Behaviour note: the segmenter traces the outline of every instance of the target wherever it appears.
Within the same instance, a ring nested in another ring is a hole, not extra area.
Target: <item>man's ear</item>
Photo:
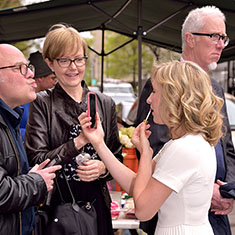
[[[184,36],[185,42],[187,45],[188,46],[191,48],[193,48],[195,44],[195,38],[193,34],[192,36],[192,33],[187,32],[187,34],[186,32]]]
[[[47,58],[45,58],[45,61],[51,70],[54,72],[54,68],[53,61],[52,61]]]
[[[35,79],[38,81],[41,82],[43,79],[43,77],[39,77]]]

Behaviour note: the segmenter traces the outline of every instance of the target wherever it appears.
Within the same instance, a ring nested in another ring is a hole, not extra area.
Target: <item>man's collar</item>
[[[8,106],[1,98],[0,101],[1,112],[4,117],[4,119],[6,119],[11,122],[11,126],[12,124],[15,128],[18,124],[19,126],[20,121],[24,111],[23,112],[23,108],[20,106],[17,107],[13,109]]]

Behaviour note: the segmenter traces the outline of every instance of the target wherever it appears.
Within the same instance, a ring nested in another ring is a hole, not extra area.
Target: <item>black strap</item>
[[[76,202],[73,194],[68,181],[66,176],[64,172],[64,170],[62,167],[61,172],[62,174],[64,179],[65,179],[66,184],[69,191],[70,195],[72,199],[73,204],[77,203]],[[59,184],[57,180],[57,177],[55,180],[56,186],[58,190],[61,200],[62,203],[65,203],[65,201],[62,195],[62,193],[60,189]]]
[[[61,172],[62,174],[64,179],[65,179],[66,184],[69,191],[70,195],[72,199],[72,206],[74,210],[78,212],[79,210],[79,206],[76,202],[70,186],[65,174],[64,170],[62,167]],[[55,180],[56,186],[58,190],[61,200],[62,203],[65,204],[65,200],[63,198],[62,193],[59,186],[57,179],[57,177]],[[90,210],[92,206],[96,200],[96,198],[91,202],[85,202],[85,206],[87,210]]]

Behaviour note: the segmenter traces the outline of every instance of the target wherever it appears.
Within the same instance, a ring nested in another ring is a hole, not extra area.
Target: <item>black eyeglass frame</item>
[[[228,36],[226,35],[221,35],[218,33],[210,33],[212,34],[206,33],[190,33],[197,36],[207,36],[211,38],[213,38],[215,36],[219,36],[218,41],[217,39],[217,44],[219,40],[222,39],[226,48],[227,44],[228,45],[230,40]]]
[[[87,58],[88,60],[88,56],[84,56],[82,57],[78,57],[72,60],[73,59],[65,58],[59,58],[55,59],[60,67],[65,68],[66,68],[70,67],[73,62],[75,65],[75,66],[80,67],[84,66],[86,63]],[[71,62],[69,64],[68,66],[61,66],[60,61],[62,59],[66,59]],[[84,64],[80,65],[77,65],[75,61],[78,59],[84,59]]]
[[[31,64],[27,64],[24,63],[15,65],[0,67],[0,69],[4,69],[13,68],[19,69],[19,70],[21,74],[21,75],[26,76],[28,72],[28,68],[29,69],[34,73],[35,73],[35,66]],[[22,66],[25,66],[26,68],[25,73],[21,72],[23,71]]]

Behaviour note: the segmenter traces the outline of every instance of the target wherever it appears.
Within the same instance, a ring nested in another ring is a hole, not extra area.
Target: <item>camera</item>
[[[59,155],[58,154],[54,157],[56,158],[54,158],[49,162],[48,162],[44,168],[56,165],[59,165],[61,163],[61,159]]]
[[[83,163],[89,161],[91,158],[90,154],[86,153],[82,153],[80,154],[76,157],[76,161],[78,165],[83,165]]]

